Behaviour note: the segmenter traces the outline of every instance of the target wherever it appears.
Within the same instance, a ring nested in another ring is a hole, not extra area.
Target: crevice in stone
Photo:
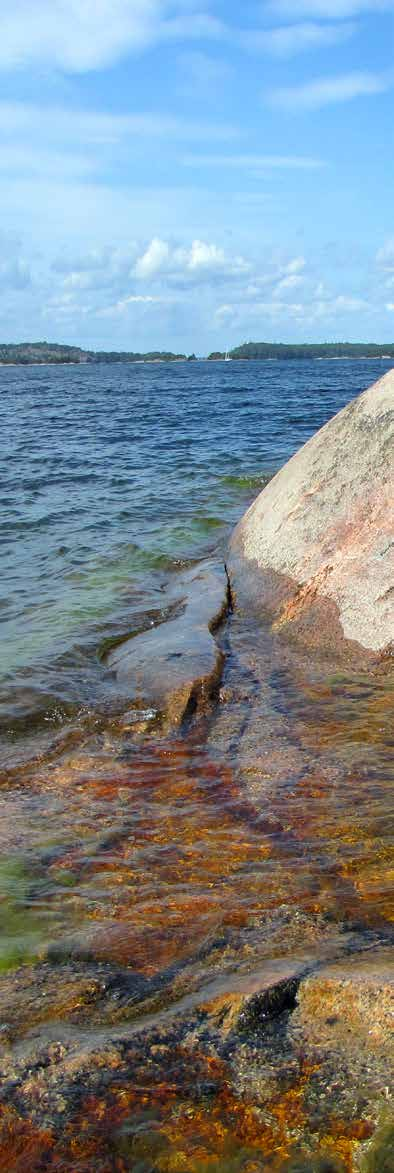
[[[231,582],[228,569],[226,562],[224,562],[224,569],[227,581],[227,598],[228,614],[234,613],[235,607],[235,598],[233,594]]]

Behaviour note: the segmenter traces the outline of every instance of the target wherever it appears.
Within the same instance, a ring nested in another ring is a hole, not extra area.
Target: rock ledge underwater
[[[160,713],[166,726],[179,726],[189,713],[202,712],[215,696],[219,687],[223,662],[223,655],[214,637],[214,633],[227,614],[229,606],[228,582],[224,566],[214,561],[206,561],[178,576],[167,597],[167,603],[179,604],[182,612],[174,618],[146,632],[127,640],[110,653],[107,660],[108,667],[116,673],[117,682],[130,697],[151,705]]]

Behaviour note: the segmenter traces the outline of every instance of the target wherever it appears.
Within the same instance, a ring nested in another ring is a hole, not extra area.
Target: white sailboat
[[[230,354],[228,349],[226,349],[225,356],[225,357],[224,361],[228,362],[232,360],[231,359]]]

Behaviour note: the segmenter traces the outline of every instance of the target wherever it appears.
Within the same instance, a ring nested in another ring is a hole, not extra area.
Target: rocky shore
[[[392,778],[391,539],[386,515],[390,471],[394,378],[392,372],[337,416],[268,485],[239,526],[231,543],[227,574],[213,562],[184,573],[165,602],[169,622],[119,646],[108,657],[106,670],[117,677],[131,708],[59,756],[36,761],[25,788],[7,782],[1,791],[3,932],[10,943],[8,961],[0,976],[0,1171],[80,1173],[391,1173],[394,1136],[390,1097],[393,1081],[392,1024],[393,1019],[392,850],[389,791]],[[28,929],[23,956],[15,945],[22,917]],[[12,879],[13,907],[4,900],[8,875]]]

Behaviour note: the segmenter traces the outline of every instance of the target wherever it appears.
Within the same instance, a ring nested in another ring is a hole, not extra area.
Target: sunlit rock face
[[[231,539],[229,565],[232,588],[240,606],[252,607],[270,616],[275,628],[299,637],[305,645],[343,653],[349,660],[361,653],[380,654],[389,648],[394,634],[394,484],[394,369],[346,407],[302,447],[265,488],[238,525]]]

